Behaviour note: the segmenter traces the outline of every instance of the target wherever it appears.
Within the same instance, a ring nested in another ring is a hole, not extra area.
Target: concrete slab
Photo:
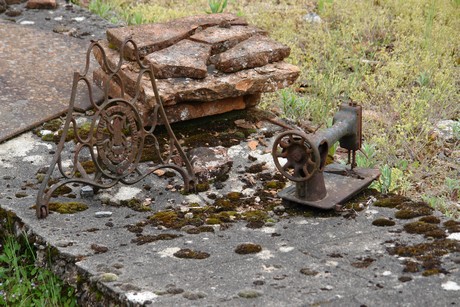
[[[33,209],[38,184],[34,174],[51,160],[49,152],[54,149],[54,144],[44,142],[29,132],[0,145],[0,208],[16,215],[18,231],[26,231],[43,253],[48,245],[57,250],[52,262],[53,271],[77,288],[79,302],[86,306],[100,305],[135,306],[190,306],[203,305],[236,306],[294,306],[317,305],[340,306],[445,306],[457,303],[459,290],[451,286],[460,284],[459,260],[460,244],[457,252],[449,252],[438,259],[445,273],[428,276],[417,273],[404,272],[404,261],[412,258],[391,255],[387,249],[397,245],[427,243],[438,240],[404,232],[404,225],[415,220],[399,220],[394,217],[395,209],[371,206],[350,216],[353,211],[337,214],[310,211],[306,208],[288,207],[272,215],[272,221],[259,228],[248,228],[245,221],[213,226],[215,231],[196,234],[148,224],[148,217],[157,212],[167,210],[191,210],[193,204],[213,206],[212,193],[218,197],[233,191],[243,192],[249,200],[264,191],[264,180],[258,179],[252,187],[245,186],[249,175],[261,178],[275,175],[275,169],[269,153],[276,127],[258,122],[259,129],[227,149],[234,161],[227,178],[220,186],[212,185],[210,190],[198,194],[183,195],[170,188],[182,182],[176,177],[169,178],[153,175],[132,187],[138,199],[152,198],[151,212],[137,212],[125,206],[106,205],[128,190],[122,186],[117,186],[92,198],[80,199],[78,192],[80,186],[72,186],[77,199],[61,197],[52,201],[81,201],[90,205],[88,210],[73,214],[52,214],[43,220],[38,220]],[[231,123],[236,119],[229,118],[229,130],[222,130],[222,122],[208,117],[205,126],[198,123],[196,128],[182,124],[172,126],[185,142],[202,129],[214,130],[213,139],[239,129]],[[280,200],[272,194],[258,201],[254,201],[236,210],[249,211],[268,206],[280,206]],[[183,248],[209,253],[206,259],[183,259],[175,257],[174,253]],[[143,235],[177,234],[175,239],[157,241],[139,245],[134,241]],[[241,255],[234,252],[238,245],[248,241],[263,247],[260,253]],[[372,221],[382,217],[394,220],[396,225],[386,227],[373,226]],[[249,166],[265,162],[261,174],[247,172]],[[111,211],[112,216],[101,218],[95,217],[98,211]],[[259,141],[257,148],[252,150],[249,144],[255,140]]]
[[[73,74],[76,71],[82,71],[84,67],[86,50],[88,46],[88,42],[65,36],[0,21],[0,89],[0,142],[30,129],[50,119],[58,117],[66,112],[70,98]],[[83,92],[77,99],[77,110],[87,110],[90,106],[87,93]],[[96,97],[101,97],[101,91],[94,86]]]

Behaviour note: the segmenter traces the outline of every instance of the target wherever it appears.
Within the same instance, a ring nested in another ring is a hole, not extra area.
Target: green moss
[[[458,221],[450,220],[443,223],[444,227],[451,233],[456,232],[460,232],[460,222]]]
[[[395,211],[395,217],[399,219],[411,219],[417,217],[423,216],[427,216],[432,214],[434,210],[426,203],[422,202],[406,202],[397,206],[396,208],[399,209],[396,213]]]
[[[397,255],[403,257],[415,258],[416,262],[411,260],[405,261],[405,272],[418,272],[422,270],[438,270],[441,272],[446,272],[441,266],[441,257],[449,253],[460,252],[460,242],[443,238],[441,239],[437,239],[431,242],[421,243],[413,245],[400,245],[387,249],[390,255]],[[430,274],[431,272],[426,273]]]
[[[162,240],[172,240],[183,236],[181,235],[180,235],[164,233],[165,234],[153,235],[142,235],[137,237],[130,242],[135,243],[138,245],[142,245],[144,244]]]
[[[55,135],[51,133],[47,134],[41,136],[42,141],[49,142],[54,142],[55,140]]]
[[[395,224],[395,222],[391,220],[384,218],[378,218],[372,222],[372,225],[377,226],[383,227],[394,226]]]
[[[234,210],[237,208],[238,204],[237,202],[229,200],[230,199],[220,198],[215,200],[214,205],[217,211],[229,211]]]
[[[64,185],[57,188],[57,189],[53,191],[52,196],[55,197],[62,195],[64,195],[72,192],[72,189],[66,185]]]
[[[274,181],[269,181],[265,183],[264,184],[264,188],[267,189],[274,189],[278,190],[284,188],[286,184],[285,182],[281,182],[276,180],[272,180]]]
[[[149,217],[149,220],[153,222],[154,225],[160,225],[168,228],[172,228],[176,229],[180,228],[186,224],[182,220],[181,222],[177,213],[173,211],[161,211],[156,213]]]
[[[425,216],[419,219],[419,221],[432,224],[438,224],[440,223],[440,219],[434,216],[430,215],[429,216]]]
[[[377,200],[373,205],[377,207],[381,207],[394,208],[399,205],[405,202],[410,201],[410,199],[400,195],[393,195],[388,197]]]
[[[265,221],[268,217],[268,213],[264,211],[260,210],[256,210],[252,211],[248,211],[244,213],[243,214],[243,219],[249,222],[260,221]]]
[[[227,199],[232,200],[230,201],[235,201],[239,200],[242,196],[242,193],[238,192],[231,192],[226,195]]]
[[[425,234],[425,233],[439,229],[437,226],[432,224],[426,223],[422,221],[417,221],[415,222],[409,223],[404,225],[404,230],[409,233],[416,234]]]
[[[205,232],[213,232],[211,233],[215,232],[214,228],[211,226],[201,225],[203,226],[199,226],[198,229],[200,233]]]
[[[94,162],[92,160],[88,160],[80,163],[82,167],[83,167],[87,174],[91,174],[95,172],[96,171],[96,167]]]
[[[209,257],[210,255],[209,253],[198,251],[193,250],[189,249],[182,249],[173,254],[173,255],[178,258],[193,259],[205,259]]]
[[[256,244],[252,243],[244,243],[237,246],[234,251],[238,254],[248,254],[259,253],[262,249],[261,245]]]
[[[199,183],[195,185],[196,192],[202,192],[206,191],[210,189],[210,186],[208,182],[203,182],[205,183]]]
[[[440,269],[436,268],[432,269],[426,270],[421,274],[424,276],[429,276],[436,275],[442,273]]]
[[[217,225],[221,223],[221,220],[217,218],[214,218],[210,217],[212,218],[207,218],[206,220],[206,224],[211,225]]]
[[[244,170],[248,173],[253,173],[253,174],[262,172],[264,169],[265,162],[260,163],[256,164],[255,164],[248,167]]]
[[[49,204],[49,210],[63,214],[71,214],[82,211],[83,211],[89,208],[86,204],[78,202],[69,202],[65,203],[57,202],[52,202],[50,203]]]
[[[143,212],[150,211],[152,210],[149,205],[145,204],[140,200],[135,198],[133,198],[129,200],[123,200],[119,203],[123,206],[125,206],[139,212]]]
[[[18,198],[23,198],[28,196],[27,193],[23,192],[19,192],[15,194],[15,197]]]
[[[52,120],[47,122],[43,124],[43,129],[45,130],[49,130],[54,132],[58,131],[61,127],[63,123],[62,122],[60,119],[54,119]]]

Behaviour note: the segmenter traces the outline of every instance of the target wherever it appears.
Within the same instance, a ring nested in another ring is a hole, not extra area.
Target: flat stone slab
[[[215,27],[210,27],[194,34],[189,39],[205,43],[212,45],[211,53],[212,55],[223,52],[231,48],[237,44],[245,40],[254,35],[267,35],[268,33],[264,30],[255,27],[249,26],[233,26],[229,27],[223,26],[213,26]]]
[[[56,0],[28,0],[26,6],[29,9],[55,9],[57,6]]]
[[[255,94],[244,96],[220,99],[220,100],[197,103],[189,102],[173,105],[166,105],[164,108],[169,123],[173,123],[207,116],[220,114],[236,110],[240,110],[255,106],[259,101],[260,95]],[[148,105],[137,100],[135,104],[140,114],[145,125],[151,124],[153,119],[151,115],[151,110]],[[93,74],[97,84],[102,88],[106,86],[108,77],[101,69],[96,69]],[[120,87],[112,80],[108,86],[109,86],[108,92],[111,97],[121,97]],[[125,94],[124,99],[129,100],[133,99],[129,94]],[[163,118],[160,118],[159,123],[164,124]],[[154,102],[154,98],[152,95],[152,103]]]
[[[283,62],[277,62],[266,65],[266,66],[243,70],[232,74],[226,74],[215,70],[208,71],[208,76],[203,79],[176,78],[160,79],[156,81],[158,89],[164,105],[173,105],[182,102],[189,102],[194,101],[199,102],[214,101],[231,97],[236,97],[254,94],[258,94],[262,92],[272,92],[290,85],[295,81],[300,72],[299,68],[294,65]],[[137,81],[136,66],[134,63],[126,63],[120,73],[125,83],[125,90],[129,95],[134,96]],[[147,76],[142,81],[142,87],[139,99],[141,103],[147,106],[154,103],[154,94]],[[109,48],[107,43],[101,42],[110,65],[114,68],[119,60],[119,54],[114,50]],[[102,67],[103,65],[100,53],[95,49],[95,55]],[[95,76],[95,81],[100,84],[104,81]]]
[[[210,45],[192,41],[187,39],[185,39],[175,44],[162,50],[151,53],[144,58],[153,65],[155,77],[162,79],[169,78],[186,77],[196,79],[204,79],[207,75],[207,62],[210,55],[211,47]]]
[[[73,74],[76,71],[81,71],[84,67],[86,50],[89,44],[85,41],[44,31],[0,21],[0,117],[0,142],[34,127],[47,120],[60,116],[66,112],[70,98]],[[77,110],[87,110],[90,105],[85,90],[77,98]],[[96,99],[101,96],[101,91],[95,86],[93,90],[96,95]]]
[[[274,40],[266,36],[258,35],[249,38],[246,40],[236,45],[232,48],[218,55],[215,65],[218,70],[228,73],[240,71],[240,70],[263,66],[271,63],[280,61],[290,55],[290,48],[285,45]]]
[[[51,160],[50,150],[55,148],[54,144],[41,141],[37,136],[27,133],[0,145],[0,208],[12,212],[17,216],[16,230],[29,234],[40,251],[46,250],[45,246],[53,246],[52,270],[78,289],[79,303],[85,306],[99,305],[192,306],[200,305],[207,306],[286,306],[316,305],[345,306],[448,306],[457,303],[460,289],[459,252],[446,253],[440,259],[444,273],[424,277],[421,272],[404,272],[405,263],[413,258],[409,256],[390,255],[389,250],[399,246],[433,243],[437,240],[405,232],[404,226],[419,219],[403,220],[395,218],[395,209],[366,205],[367,197],[363,202],[364,210],[336,215],[309,211],[306,207],[277,208],[271,216],[272,221],[255,228],[245,221],[230,222],[212,227],[213,231],[196,233],[145,224],[153,213],[160,211],[192,213],[197,204],[205,209],[212,205],[214,197],[221,197],[231,192],[241,192],[244,199],[253,199],[244,210],[258,210],[263,202],[279,204],[275,189],[271,198],[257,201],[256,197],[266,183],[262,178],[276,174],[270,152],[270,146],[279,131],[271,125],[262,125],[260,129],[239,143],[223,150],[219,147],[211,148],[214,156],[229,155],[233,163],[228,172],[228,178],[219,189],[212,187],[209,191],[187,195],[168,189],[167,185],[182,184],[178,178],[152,175],[133,186],[118,185],[91,198],[58,198],[54,201],[81,201],[89,205],[87,210],[73,214],[52,214],[43,220],[38,220],[31,206],[35,203],[37,181],[34,175]],[[103,199],[129,199],[135,197],[141,200],[151,199],[151,212],[139,212],[122,205],[115,206],[104,204]],[[207,253],[209,257],[202,259],[187,259],[176,257],[182,248]],[[237,247],[248,242],[260,245],[261,251],[242,255],[235,252]],[[395,222],[393,226],[379,227],[372,224],[379,217]],[[264,164],[261,173],[249,173],[248,168],[257,164]],[[155,236],[170,236],[170,240],[142,242],[142,238],[159,238]],[[258,176],[250,188],[246,188],[248,175]],[[219,123],[209,118],[205,125],[218,128]],[[260,141],[256,150],[248,145],[254,140]],[[101,217],[103,211],[111,211],[111,216]],[[445,218],[438,213],[434,213],[441,221],[440,228]],[[196,129],[187,129],[190,133],[200,130]]]
[[[210,14],[187,17],[164,23],[159,23],[108,29],[107,32],[107,39],[113,47],[119,49],[126,38],[131,37],[136,43],[139,50],[139,55],[142,57],[155,51],[163,49],[172,45],[179,41],[192,35],[197,28],[204,28],[224,23],[232,25],[247,25],[246,21],[232,14],[221,13],[223,14]],[[134,48],[132,45],[128,45],[125,51],[127,57],[133,60],[135,59]]]

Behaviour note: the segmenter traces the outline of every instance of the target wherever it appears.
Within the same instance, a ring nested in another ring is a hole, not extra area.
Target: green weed
[[[105,0],[91,0],[91,1],[88,6],[88,10],[93,13],[105,19],[109,19],[112,15],[111,13],[114,9],[114,7],[108,2],[103,1]]]
[[[63,284],[50,270],[36,267],[35,264],[36,258],[33,249],[24,235],[22,239],[25,243],[25,248],[23,248],[15,237],[8,235],[4,240],[3,252],[0,255],[0,305],[7,306],[76,306],[76,301],[74,295],[74,288],[66,287]]]
[[[225,9],[227,6],[227,0],[208,0],[208,4],[210,9],[211,10],[206,12],[208,13],[222,13]]]

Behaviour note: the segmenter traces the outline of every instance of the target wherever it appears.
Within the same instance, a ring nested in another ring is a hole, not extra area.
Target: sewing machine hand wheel
[[[272,154],[275,165],[282,175],[295,182],[307,181],[319,168],[320,164],[320,155],[318,150],[308,136],[303,132],[294,130],[290,130],[282,133],[275,139],[272,150]],[[287,159],[287,162],[281,167],[280,158]]]

